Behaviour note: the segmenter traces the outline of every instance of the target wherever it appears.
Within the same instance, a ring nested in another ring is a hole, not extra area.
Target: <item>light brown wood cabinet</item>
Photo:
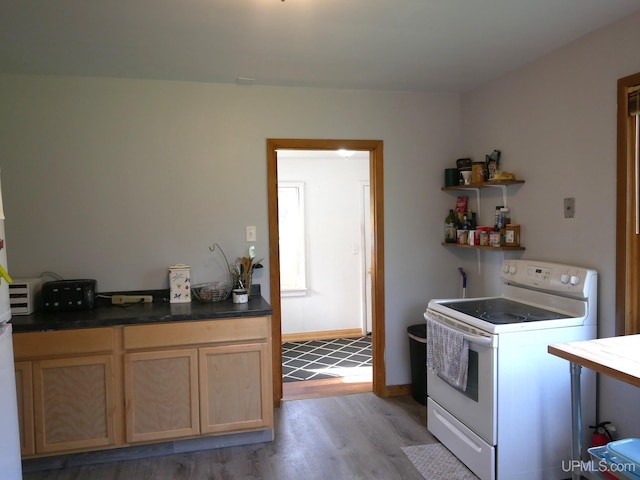
[[[113,376],[113,355],[92,355],[92,356],[55,359],[37,361],[33,363],[34,412],[36,453],[48,453],[80,450],[96,447],[106,447],[115,445],[114,393]]]
[[[14,334],[14,343],[20,431],[23,457],[29,457],[109,448],[210,435],[269,430],[273,439],[271,344],[271,320],[269,316],[259,316],[197,321],[188,321]]]
[[[18,408],[18,416],[19,430],[21,445],[21,455],[26,456],[35,454],[35,447],[33,407],[32,362],[24,362],[15,362],[16,382],[16,388]]]
[[[124,354],[124,362],[126,429],[126,441],[132,443],[194,436],[200,434],[198,408],[198,366],[196,349],[180,349],[168,351],[156,351]]]
[[[114,332],[112,328],[14,334],[14,354],[16,358],[16,376],[18,403],[18,412],[23,456],[85,450],[115,446],[116,404],[114,370]]]
[[[210,434],[241,432],[273,428],[270,338],[270,317],[247,317],[209,321],[124,327],[124,368],[127,441],[132,443]]]
[[[264,344],[240,344],[199,349],[201,419],[200,424],[202,433],[215,433],[261,429],[271,426],[273,420],[271,402],[270,348]]]

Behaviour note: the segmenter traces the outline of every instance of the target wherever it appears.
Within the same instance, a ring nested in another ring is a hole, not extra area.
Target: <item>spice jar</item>
[[[485,171],[485,166],[484,162],[472,162],[472,183],[480,183],[485,182],[486,178]]]
[[[520,226],[517,224],[507,224],[505,231],[505,244],[508,246],[520,246]]]
[[[489,245],[493,247],[500,247],[501,245],[501,237],[499,229],[498,231],[491,231],[489,234]]]
[[[487,227],[478,227],[478,231],[479,243],[480,246],[488,246],[489,244],[489,228]]]

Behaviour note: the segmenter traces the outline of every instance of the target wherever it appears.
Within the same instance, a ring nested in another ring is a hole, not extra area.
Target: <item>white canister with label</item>
[[[183,264],[177,264],[169,267],[170,302],[171,303],[187,303],[191,302],[191,289],[190,266]]]
[[[246,289],[234,289],[232,292],[232,297],[233,303],[238,303],[236,304],[244,303],[248,303],[248,293]]]

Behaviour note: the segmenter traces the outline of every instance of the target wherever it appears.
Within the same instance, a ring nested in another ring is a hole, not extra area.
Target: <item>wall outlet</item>
[[[567,218],[574,218],[575,214],[575,198],[571,197],[573,198],[564,198],[564,217]]]

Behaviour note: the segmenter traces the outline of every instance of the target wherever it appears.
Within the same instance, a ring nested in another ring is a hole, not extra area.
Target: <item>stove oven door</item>
[[[498,336],[482,332],[451,317],[446,317],[438,312],[428,311],[425,315],[463,333],[469,345],[469,355],[467,388],[463,391],[451,385],[431,370],[427,369],[428,417],[428,429],[482,480],[494,478],[495,448],[497,441],[497,354]]]

